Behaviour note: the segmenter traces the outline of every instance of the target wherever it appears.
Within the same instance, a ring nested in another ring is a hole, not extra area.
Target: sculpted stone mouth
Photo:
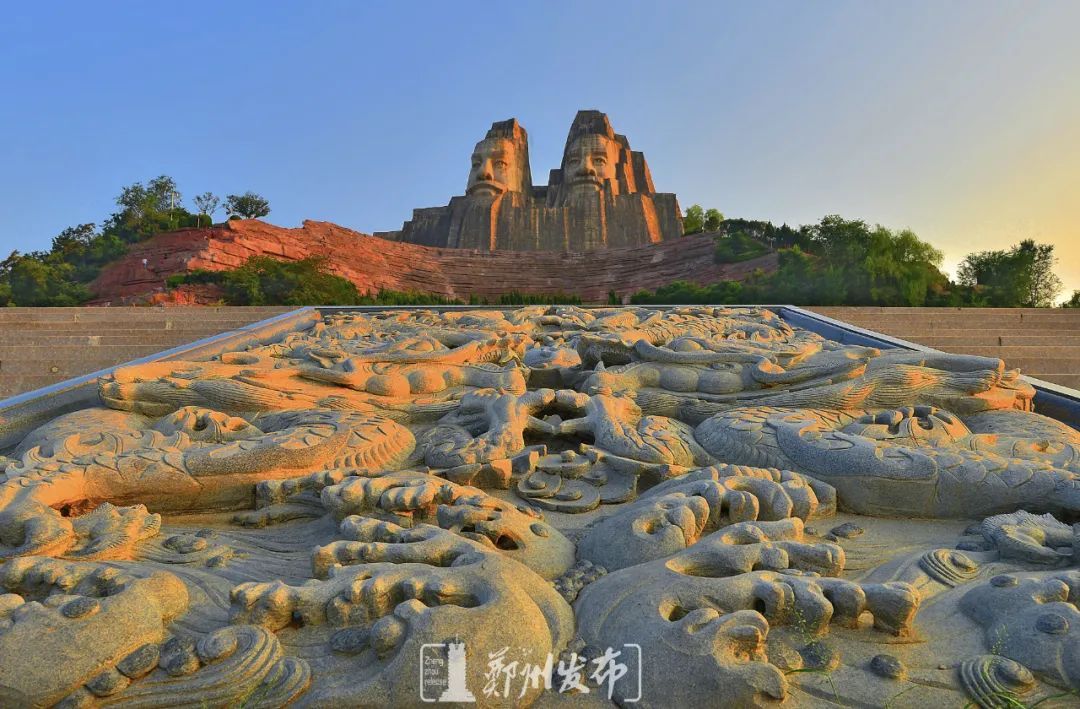
[[[486,195],[497,195],[507,190],[501,183],[486,180],[475,183],[467,189],[466,194],[471,195],[481,194]]]
[[[569,183],[571,187],[584,186],[590,186],[598,190],[602,189],[603,183],[598,177],[585,176],[576,178]]]

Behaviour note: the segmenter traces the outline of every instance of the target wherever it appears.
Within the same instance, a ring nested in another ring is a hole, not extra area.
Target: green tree
[[[834,305],[900,305],[951,304],[961,297],[940,269],[942,254],[909,230],[893,231],[881,226],[870,227],[866,222],[829,215],[816,224],[795,228],[785,226],[778,228],[770,223],[741,220],[724,220],[716,240],[716,260],[721,263],[745,260],[769,252],[771,245],[777,245],[777,269],[770,275],[758,270],[736,289],[726,281],[703,287],[682,283],[672,284],[653,293],[644,292],[633,295],[635,303],[780,303]]]
[[[684,235],[696,234],[702,231],[704,227],[704,209],[699,205],[695,204],[686,209],[683,219],[683,230]]]
[[[714,208],[709,208],[704,213],[703,230],[707,232],[712,232],[719,231],[724,220],[723,214],[718,210]]]
[[[1007,250],[985,251],[969,254],[958,268],[958,280],[961,285],[968,287],[988,304],[997,307],[1051,307],[1062,287],[1060,280],[1052,271],[1056,261],[1053,244],[1038,244],[1029,238]]]
[[[94,222],[66,228],[52,240],[50,254],[55,257],[70,262],[83,258],[98,236]]]
[[[209,191],[197,196],[193,200],[198,212],[197,216],[199,219],[198,225],[201,226],[201,216],[207,216],[209,225],[213,223],[212,217],[220,204],[220,198]]]
[[[1053,269],[1057,262],[1053,244],[1036,244],[1032,239],[1022,241],[1015,249],[1018,258],[1024,265],[1025,278],[1024,283],[1025,302],[1031,307],[1052,307],[1063,286]]]
[[[182,198],[174,179],[165,175],[161,175],[148,181],[146,185],[136,183],[122,188],[121,194],[116,201],[119,206],[134,213],[138,216],[153,212],[165,213],[180,205]]]
[[[253,192],[249,191],[241,195],[230,195],[226,196],[225,208],[230,217],[235,216],[246,219],[259,218],[269,215],[270,209],[269,201]]]
[[[198,224],[198,218],[182,207],[182,196],[175,181],[170,176],[162,175],[150,180],[145,184],[137,183],[124,187],[116,200],[119,211],[113,214],[104,224],[102,230],[103,234],[112,234],[125,243],[135,243],[161,232]]]
[[[63,262],[49,263],[46,253],[36,252],[17,257],[10,267],[8,278],[10,293],[9,298],[12,303],[22,306],[75,306],[89,298],[89,294],[85,286],[73,280],[74,265]]]
[[[10,274],[14,265],[20,257],[18,250],[13,250],[7,258],[0,262],[0,306],[7,306],[16,305],[12,297],[10,281]]]
[[[1080,308],[1080,290],[1074,290],[1070,298],[1066,301],[1062,303],[1061,307],[1066,308]]]

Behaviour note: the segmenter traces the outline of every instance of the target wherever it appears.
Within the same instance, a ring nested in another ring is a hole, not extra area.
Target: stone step
[[[965,334],[971,331],[996,332],[1033,333],[1051,331],[1069,331],[1080,335],[1080,320],[1044,322],[1021,321],[1004,323],[993,319],[942,321],[934,319],[914,319],[879,321],[881,320],[848,318],[842,321],[855,326],[883,333],[912,332],[923,332],[927,334],[948,334],[953,331],[960,331]]]
[[[48,357],[58,359],[72,358],[77,359],[85,355],[89,348],[78,345],[61,345],[57,346],[16,344],[12,345],[0,345],[0,363],[10,358],[17,357],[25,358]],[[134,352],[133,356],[145,356],[147,349],[153,349],[154,353],[161,350],[152,344],[122,345],[110,345],[106,344],[93,347],[94,352],[101,357],[120,357],[117,362],[133,358],[125,356]]]
[[[7,346],[78,346],[85,347],[154,345],[163,350],[209,337],[221,333],[218,329],[202,331],[187,330],[161,331],[134,331],[134,334],[120,335],[105,333],[100,335],[55,333],[43,334],[40,330],[21,333],[0,332],[0,347]]]
[[[0,328],[0,337],[32,336],[37,337],[75,336],[81,337],[94,336],[113,336],[126,337],[155,336],[184,337],[191,338],[196,336],[200,333],[216,333],[229,332],[237,328],[232,327],[222,328],[212,324],[201,328],[189,327],[165,329],[161,327],[149,328],[118,328],[68,327],[41,329]]]
[[[248,327],[252,323],[236,323],[220,326],[213,323],[200,324],[190,323],[167,326],[126,328],[76,326],[68,327],[55,327],[43,328],[0,325],[0,338],[11,338],[19,336],[30,336],[46,338],[60,336],[114,336],[127,337],[150,336],[174,336],[194,339],[201,333],[215,333],[230,332]]]
[[[812,306],[805,309],[831,317],[843,315],[875,317],[906,316],[931,317],[936,316],[968,316],[991,315],[1014,319],[1027,319],[1033,317],[1060,318],[1077,318],[1080,309],[1052,308],[955,308],[909,307],[845,306]]]
[[[1080,374],[1076,373],[1061,374],[1059,373],[1046,373],[1035,375],[1033,374],[1029,376],[1063,386],[1075,389],[1080,390]]]
[[[1076,309],[1062,308],[996,308],[988,307],[984,308],[972,307],[895,307],[873,306],[803,306],[805,309],[830,316],[835,313],[848,313],[882,315],[915,315],[988,313],[1001,314],[1010,314],[1018,316],[1039,315],[1068,315],[1076,312]]]
[[[85,357],[78,360],[62,358],[45,358],[31,361],[21,360],[0,360],[0,380],[6,382],[10,378],[15,379],[32,375],[53,377],[55,382],[114,366],[123,362],[156,353],[158,350],[152,348],[148,351],[140,354],[134,354],[126,359],[119,360],[107,357]]]
[[[1080,337],[1080,332],[1049,327],[1020,331],[1012,329],[947,330],[898,330],[890,331],[879,329],[876,332],[907,341],[923,344],[929,339],[942,337],[972,339],[1007,337],[1046,337],[1056,333],[1060,333],[1059,338],[1075,338]]]
[[[939,335],[922,337],[918,340],[919,344],[941,349],[947,349],[951,347],[982,347],[1005,346],[1030,347],[1063,346],[1080,348],[1080,336],[1064,335],[1060,336],[1048,335],[1020,335],[990,333],[982,335],[961,336]]]
[[[1014,357],[1005,359],[1006,367],[1010,369],[1020,369],[1022,374],[1040,378],[1042,373],[1071,373],[1075,372],[1080,373],[1080,356],[1065,358],[1045,357],[1037,355]]]
[[[34,317],[27,315],[19,315],[4,317],[3,309],[0,307],[0,327],[30,323],[50,323],[56,326],[76,324],[90,324],[123,322],[136,326],[166,322],[199,322],[206,323],[229,322],[256,322],[283,314],[282,312],[271,311],[263,313],[209,313],[202,315],[195,313],[179,314],[169,313],[149,315],[116,313],[89,316],[83,315],[63,317]]]
[[[6,307],[3,311],[17,313],[23,312],[46,313],[122,312],[193,312],[248,311],[253,312],[267,310],[274,310],[285,311],[295,309],[297,306],[267,305],[233,306],[223,305],[170,305],[168,306],[61,306],[44,308],[28,306]]]
[[[70,346],[48,347],[4,346],[0,347],[0,377],[12,374],[57,374],[65,372],[74,372],[80,374],[148,356],[169,348],[158,345],[104,345],[96,347],[82,347]]]
[[[0,399],[6,398],[58,383],[70,377],[63,377],[53,374],[37,375],[0,375]]]
[[[232,322],[236,321],[255,322],[282,314],[276,311],[270,311],[262,313],[241,313],[225,312],[201,314],[197,313],[167,313],[146,315],[140,314],[108,313],[92,315],[34,317],[30,315],[15,315],[7,316],[0,308],[0,325],[29,323],[82,324],[109,322],[128,322],[134,325],[146,323],[157,323],[169,321],[180,322]]]
[[[1069,346],[1002,346],[996,345],[988,346],[968,345],[953,345],[939,348],[945,351],[960,354],[969,354],[1000,358],[1009,361],[1016,358],[1032,359],[1047,358],[1080,361],[1080,348]]]
[[[168,331],[205,330],[209,327],[215,328],[219,331],[224,331],[241,328],[259,321],[257,320],[201,320],[193,319],[171,320],[141,323],[124,320],[64,323],[58,321],[48,322],[35,321],[12,323],[0,323],[0,332],[48,330],[60,330],[72,333],[82,333],[98,334],[104,331],[111,331],[123,329],[135,329],[147,331]]]
[[[74,322],[109,321],[122,320],[134,322],[157,321],[168,319],[202,319],[206,320],[235,319],[257,320],[290,311],[295,309],[256,311],[249,311],[245,308],[200,312],[196,309],[180,311],[169,309],[135,310],[129,311],[106,308],[99,309],[89,308],[77,313],[52,313],[52,309],[42,308],[51,311],[43,314],[36,314],[28,312],[10,313],[11,308],[0,308],[0,322],[11,321],[15,322],[34,321]]]
[[[893,317],[964,317],[995,316],[1016,320],[1034,318],[1077,318],[1080,309],[1058,308],[935,308],[931,307],[919,308],[883,308],[856,306],[814,306],[805,309],[831,317],[846,316],[871,317],[882,319]]]

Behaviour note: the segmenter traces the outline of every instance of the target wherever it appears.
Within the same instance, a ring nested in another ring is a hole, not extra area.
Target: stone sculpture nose
[[[596,172],[592,162],[590,159],[586,158],[581,162],[581,166],[578,171],[580,175],[592,176],[596,176]]]
[[[483,180],[489,180],[493,179],[493,173],[491,161],[485,161],[481,167],[479,177]]]

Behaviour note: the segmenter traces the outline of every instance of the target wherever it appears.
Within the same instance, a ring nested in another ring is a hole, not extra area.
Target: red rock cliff
[[[373,293],[381,289],[427,292],[466,300],[472,295],[492,299],[512,291],[545,294],[559,292],[579,295],[586,302],[604,302],[612,289],[621,296],[642,289],[653,289],[679,279],[705,284],[724,278],[738,280],[747,277],[755,268],[774,269],[775,254],[741,263],[720,265],[713,262],[713,238],[708,235],[696,235],[649,245],[582,252],[513,252],[429,247],[385,240],[325,222],[307,221],[297,229],[282,228],[257,220],[242,220],[200,229],[186,229],[161,234],[134,246],[125,257],[104,269],[92,286],[96,304],[119,303],[147,299],[164,291],[167,277],[194,269],[223,270],[236,268],[254,255],[296,260],[311,256],[325,256],[332,271],[352,281],[363,292]]]

